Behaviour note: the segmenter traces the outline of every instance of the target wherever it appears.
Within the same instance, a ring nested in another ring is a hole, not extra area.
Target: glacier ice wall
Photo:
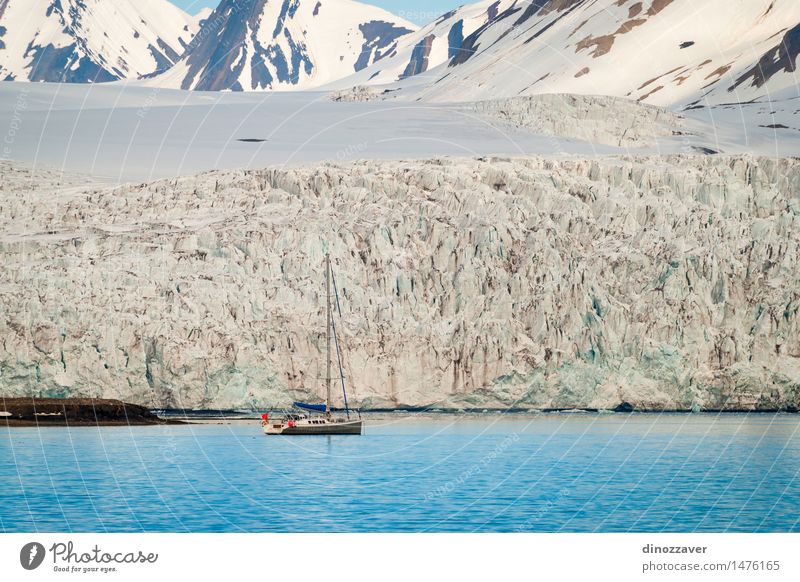
[[[54,175],[0,164],[0,392],[7,394],[106,396],[154,406],[228,407],[278,405],[322,395],[324,340],[323,253],[331,251],[344,315],[339,327],[352,400],[366,407],[415,406],[557,408],[613,408],[624,401],[642,409],[796,409],[800,391],[800,160],[723,156],[670,156],[666,157],[437,159],[424,161],[374,161],[255,171],[227,171],[115,188],[92,187]]]
[[[592,143],[626,147],[638,147],[657,144],[659,139],[671,136],[686,135],[689,131],[681,115],[664,109],[612,96],[591,96],[560,94],[544,94],[546,95],[523,96],[474,102],[463,105],[464,109],[496,120],[527,129],[536,134],[580,139]],[[358,94],[354,87],[353,94]]]

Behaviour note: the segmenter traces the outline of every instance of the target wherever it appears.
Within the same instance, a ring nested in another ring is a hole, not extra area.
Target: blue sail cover
[[[315,412],[325,412],[326,408],[325,404],[310,404],[299,402],[294,402],[293,406],[300,409]]]

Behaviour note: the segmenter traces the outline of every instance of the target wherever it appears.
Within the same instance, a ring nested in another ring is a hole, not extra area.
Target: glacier
[[[352,161],[360,158],[383,159],[421,159],[439,156],[538,155],[567,157],[618,154],[657,155],[706,151],[779,157],[800,155],[800,129],[796,113],[800,98],[785,92],[746,104],[705,108],[677,113],[617,98],[584,96],[536,96],[472,103],[436,103],[377,100],[334,102],[330,92],[212,93],[151,88],[132,83],[84,85],[0,83],[0,158],[30,165],[77,172],[107,183],[151,180],[215,170]]]
[[[332,255],[344,311],[340,329],[351,399],[364,408],[410,407],[536,409],[632,407],[643,410],[797,410],[800,396],[800,161],[748,155],[637,155],[552,157],[530,155],[329,162],[254,170],[221,170],[162,180],[111,186],[74,174],[7,161],[0,163],[0,313],[0,390],[7,395],[112,397],[156,407],[265,407],[322,394],[324,309],[321,265],[325,251]]]

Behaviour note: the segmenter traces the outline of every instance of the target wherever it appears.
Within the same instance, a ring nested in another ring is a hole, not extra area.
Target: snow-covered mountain
[[[167,0],[0,0],[0,80],[70,82],[99,82],[134,78],[168,68],[178,60],[199,26],[198,20],[179,9]]]
[[[514,4],[516,0],[485,0],[476,3],[463,5],[445,14],[413,33],[403,37],[399,40],[397,49],[392,55],[338,83],[333,83],[331,87],[343,87],[358,84],[382,84],[389,83],[423,73],[457,56],[461,50],[465,38],[485,28],[495,20],[501,13]]]
[[[746,101],[799,85],[795,73],[800,46],[800,3],[795,0],[526,0],[503,0],[492,3],[484,2],[459,9],[413,36],[417,43],[434,35],[431,51],[425,43],[399,47],[396,54],[347,81],[352,84],[393,82],[408,76],[422,56],[428,58],[415,71],[428,70],[423,75],[400,82],[402,96],[438,101],[467,101],[543,93],[606,94],[667,106]],[[460,38],[454,26],[462,21],[460,14],[481,16],[470,22],[474,30]],[[447,56],[443,57],[445,35],[452,40]]]
[[[206,18],[195,40],[180,61],[166,73],[156,77],[152,82],[158,86],[200,90],[233,90],[298,89],[314,87],[352,74],[394,53],[399,39],[413,32],[416,26],[379,8],[346,0],[223,0],[213,13]]]

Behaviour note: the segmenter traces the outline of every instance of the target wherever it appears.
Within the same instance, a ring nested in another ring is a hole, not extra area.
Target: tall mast
[[[325,261],[326,271],[326,295],[327,311],[326,340],[326,415],[330,415],[331,407],[331,339],[330,335],[331,327],[331,293],[330,260],[329,255],[326,251]]]

